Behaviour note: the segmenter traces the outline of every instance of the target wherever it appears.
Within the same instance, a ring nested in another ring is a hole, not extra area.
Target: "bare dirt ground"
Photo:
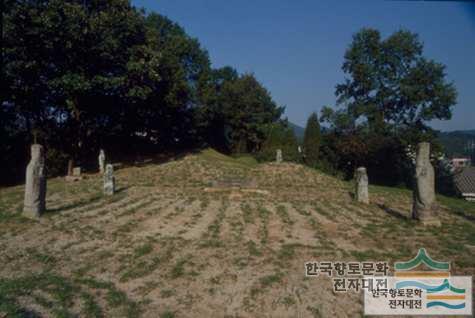
[[[209,150],[162,164],[124,168],[116,172],[118,191],[113,197],[102,196],[100,174],[91,174],[81,181],[70,184],[59,178],[48,180],[47,213],[37,221],[21,217],[23,186],[0,189],[0,317],[315,317],[361,317],[363,313],[361,292],[335,293],[329,277],[305,277],[305,261],[385,261],[392,262],[411,259],[420,247],[425,247],[434,259],[450,260],[455,273],[473,275],[475,271],[475,227],[473,215],[442,205],[440,209],[442,228],[425,228],[409,219],[411,199],[409,191],[380,187],[370,187],[371,205],[356,204],[352,199],[352,185],[303,166],[294,164],[257,164],[249,160],[233,159]],[[237,185],[216,186],[216,180],[242,180],[248,189],[239,189]]]

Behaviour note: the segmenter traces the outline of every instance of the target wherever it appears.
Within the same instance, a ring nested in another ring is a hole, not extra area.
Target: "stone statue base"
[[[76,176],[72,175],[74,176],[66,176],[65,179],[67,182],[74,182],[82,180],[84,178],[81,176]]]
[[[420,223],[425,226],[431,226],[440,227],[441,225],[441,223],[439,219],[437,218],[429,218],[421,220],[420,219]]]

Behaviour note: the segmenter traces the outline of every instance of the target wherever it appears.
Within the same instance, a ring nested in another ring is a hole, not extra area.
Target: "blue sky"
[[[219,0],[133,0],[132,4],[167,16],[184,27],[188,34],[199,39],[203,47],[207,49],[214,67],[229,65],[234,67],[240,72],[252,72],[269,91],[277,104],[286,106],[286,116],[293,122],[303,126],[311,112],[320,110],[323,105],[335,106],[334,86],[345,78],[341,70],[344,53],[350,42],[353,34],[363,27],[371,27],[379,29],[384,37],[401,28],[408,29],[419,34],[425,45],[425,55],[447,66],[448,80],[454,81],[459,93],[458,102],[454,109],[451,121],[433,122],[432,126],[437,129],[446,130],[475,129],[475,4],[445,1],[392,1],[374,0],[370,1],[258,0],[223,1]]]

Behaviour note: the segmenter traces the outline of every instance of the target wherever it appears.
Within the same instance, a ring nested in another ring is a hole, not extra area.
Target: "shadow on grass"
[[[46,215],[62,212],[86,206],[92,203],[94,203],[104,199],[111,203],[121,199],[125,196],[125,192],[130,188],[127,186],[117,188],[113,196],[106,196],[101,193],[97,194],[90,198],[80,200],[76,202],[70,203],[56,208],[48,209],[45,212]]]
[[[468,214],[464,211],[460,209],[451,209],[452,212],[457,215],[469,221],[474,222],[475,220],[475,216],[473,215]]]
[[[407,214],[406,212],[398,211],[400,210],[393,209],[389,207],[384,204],[377,204],[377,206],[391,216],[396,218],[400,220],[406,221],[410,221],[411,219]]]
[[[470,202],[460,198],[448,197],[440,195],[437,197],[437,201],[450,210],[454,214],[463,218],[471,222],[475,221],[475,202]]]
[[[105,197],[101,194],[87,199],[83,199],[79,201],[70,203],[56,208],[49,209],[47,208],[45,212],[46,216],[48,214],[52,214],[60,212],[64,212],[70,210],[82,207],[88,205],[88,204],[96,202],[100,200]]]

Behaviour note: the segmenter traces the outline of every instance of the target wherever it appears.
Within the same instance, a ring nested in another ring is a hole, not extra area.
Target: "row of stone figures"
[[[35,218],[40,216],[46,211],[46,199],[47,183],[44,150],[42,145],[36,144],[31,145],[31,159],[26,170],[26,178],[23,214],[28,217]],[[105,195],[113,195],[115,191],[115,180],[113,166],[112,164],[105,165],[105,153],[101,149],[99,157],[99,169],[103,177],[103,190]]]
[[[418,143],[416,155],[415,184],[413,191],[413,198],[412,217],[427,225],[439,225],[441,221],[437,218],[436,211],[437,208],[435,200],[435,174],[434,169],[430,161],[430,144],[426,142]],[[360,166],[355,173],[355,199],[359,202],[369,204],[368,179],[366,168]]]
[[[439,222],[435,214],[436,207],[435,200],[435,176],[434,169],[430,161],[430,143],[420,143],[417,148],[416,159],[416,172],[415,177],[416,183],[413,192],[413,205],[412,214],[413,218],[421,221],[425,224],[438,224]],[[38,144],[31,145],[31,160],[27,166],[24,205],[24,215],[31,217],[38,217],[45,211],[46,181],[46,171],[43,147]],[[113,195],[115,191],[115,180],[113,166],[112,164],[105,165],[105,153],[101,149],[98,159],[100,172],[103,173],[103,190],[105,195]],[[357,201],[367,204],[369,203],[368,180],[366,168],[361,167],[356,170],[355,177],[356,182],[355,197]],[[276,153],[276,163],[282,162],[282,152],[279,148]]]

